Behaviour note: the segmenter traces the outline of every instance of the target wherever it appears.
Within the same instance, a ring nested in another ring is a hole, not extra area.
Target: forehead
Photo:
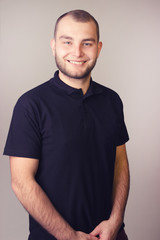
[[[96,41],[97,37],[96,26],[94,22],[92,20],[88,22],[82,22],[74,20],[71,16],[64,16],[66,17],[62,18],[58,24],[57,29],[56,38],[59,38],[64,35],[67,36],[74,38],[94,38]]]

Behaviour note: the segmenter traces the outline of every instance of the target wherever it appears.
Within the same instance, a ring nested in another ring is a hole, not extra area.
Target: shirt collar
[[[82,92],[82,89],[77,89],[72,87],[68,85],[59,78],[59,71],[56,71],[53,78],[51,80],[52,83],[58,88],[64,91],[65,92],[69,95],[73,95],[77,94],[82,96],[83,95],[83,98],[86,98],[92,95],[97,94],[98,94],[104,91],[104,87],[101,85],[91,80],[93,79],[91,77],[90,84],[90,85],[85,95],[84,96]]]

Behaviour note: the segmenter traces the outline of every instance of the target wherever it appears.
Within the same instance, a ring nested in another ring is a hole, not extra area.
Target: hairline
[[[97,42],[99,42],[99,25],[95,18],[89,13],[83,10],[74,10],[67,12],[60,16],[57,20],[55,25],[54,34],[54,38],[56,38],[57,31],[59,22],[64,18],[68,16],[69,16],[74,20],[78,22],[84,22],[82,23],[93,22],[95,24],[96,28]],[[80,14],[85,14],[85,16],[83,19],[82,15],[80,16],[77,15]]]

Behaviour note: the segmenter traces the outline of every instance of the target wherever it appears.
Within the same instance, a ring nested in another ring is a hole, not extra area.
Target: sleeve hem
[[[129,141],[129,137],[128,137],[122,141],[118,142],[116,146],[120,146],[124,144]]]
[[[27,152],[28,153],[25,152],[12,150],[10,149],[5,150],[7,149],[5,149],[3,153],[3,155],[9,156],[20,157],[29,158],[40,159],[40,157],[37,153],[29,152],[31,153]]]

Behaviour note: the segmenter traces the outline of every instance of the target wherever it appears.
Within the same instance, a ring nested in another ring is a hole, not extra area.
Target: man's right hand
[[[72,240],[98,240],[98,238],[85,233],[80,231],[77,231],[75,235],[75,239]]]

